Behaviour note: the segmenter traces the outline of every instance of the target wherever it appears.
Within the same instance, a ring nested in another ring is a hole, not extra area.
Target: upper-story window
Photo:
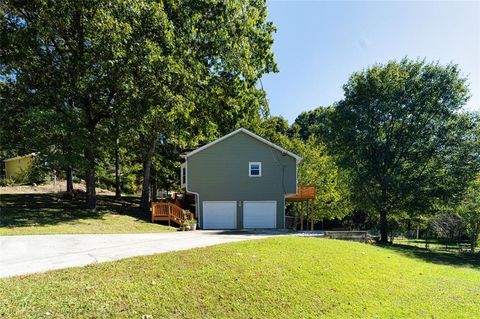
[[[184,187],[186,183],[186,168],[185,164],[182,164],[181,169],[181,187]]]
[[[262,173],[262,167],[261,162],[249,162],[249,177],[260,177]]]

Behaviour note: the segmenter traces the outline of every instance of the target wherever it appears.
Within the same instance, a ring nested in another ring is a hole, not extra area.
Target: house
[[[182,155],[185,161],[181,166],[181,184],[187,194],[195,195],[196,214],[200,228],[205,229],[281,229],[285,227],[285,202],[287,197],[295,196],[297,189],[297,165],[302,158],[286,150],[243,128],[241,128],[208,144]]]
[[[4,176],[7,178],[16,178],[23,172],[27,171],[31,166],[36,153],[32,153],[27,155],[19,156],[3,160],[4,166]]]

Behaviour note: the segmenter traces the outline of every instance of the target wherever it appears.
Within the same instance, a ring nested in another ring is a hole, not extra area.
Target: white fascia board
[[[24,158],[31,157],[36,155],[36,153],[30,153],[30,154],[19,156],[18,156],[11,158],[3,160],[5,162],[16,160]]]
[[[290,152],[271,142],[243,128],[240,128],[236,130],[222,137],[221,137],[214,141],[184,155],[185,159],[204,150],[214,145],[235,135],[242,132],[275,149],[294,158],[298,164],[302,159],[302,158],[295,154]]]

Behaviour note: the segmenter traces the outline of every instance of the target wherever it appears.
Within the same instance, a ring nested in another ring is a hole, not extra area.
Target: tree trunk
[[[387,188],[388,190],[387,183],[387,179],[384,175],[381,181],[382,193],[380,211],[380,242],[385,244],[388,243],[388,234],[387,213],[387,193],[388,195]]]
[[[382,243],[388,243],[388,237],[387,218],[387,214],[386,210],[382,210],[380,213],[380,236],[381,234],[380,241]]]
[[[298,212],[294,211],[294,216],[293,227],[295,231],[298,230]]]
[[[115,154],[115,199],[120,201],[121,197],[120,176],[120,172],[119,153],[119,140],[118,137],[116,141]]]
[[[150,142],[148,151],[145,153],[143,161],[143,176],[144,174],[142,189],[141,202],[140,209],[147,214],[150,210],[150,197],[149,199],[150,191],[150,184],[152,160],[153,154],[154,154],[157,141],[155,138],[154,140]]]
[[[157,185],[156,176],[156,172],[153,166],[151,168],[151,199],[152,201],[156,201],[157,199]]]
[[[300,213],[301,211],[300,220],[300,230],[303,231],[304,223],[303,207],[304,206],[302,202],[301,207]]]
[[[425,231],[425,248],[428,249],[429,249],[429,242],[428,233],[429,229],[427,228]]]
[[[96,201],[95,178],[95,160],[94,153],[90,146],[85,151],[85,157],[87,161],[87,165],[86,180],[85,178],[86,184],[86,209],[96,209]]]
[[[73,168],[70,166],[69,165],[66,169],[65,174],[66,172],[66,191],[68,195],[73,195],[74,188],[73,181]]]
[[[141,211],[146,212],[148,212],[149,208],[150,198],[150,179],[151,171],[150,169],[151,165],[151,161],[150,159],[146,159],[143,163],[143,182],[142,187],[141,202],[140,207]]]
[[[312,213],[310,208],[309,201],[307,201],[307,213],[310,217],[310,221],[311,225],[310,226],[310,230],[313,231],[314,229],[314,217]]]
[[[478,235],[474,233],[473,235],[472,233],[471,242],[471,249],[470,247],[471,253],[475,253],[475,249],[477,244],[478,236]]]

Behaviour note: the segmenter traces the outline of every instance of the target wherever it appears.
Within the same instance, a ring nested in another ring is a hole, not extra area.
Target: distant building
[[[28,170],[32,164],[36,153],[32,153],[27,155],[19,156],[3,160],[4,177],[9,178],[15,178],[19,176],[22,172]]]

